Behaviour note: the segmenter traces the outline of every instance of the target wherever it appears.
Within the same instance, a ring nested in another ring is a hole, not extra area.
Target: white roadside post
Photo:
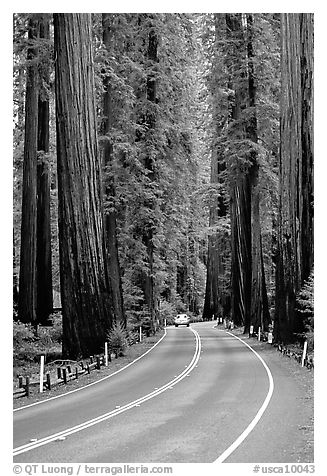
[[[40,393],[43,393],[43,382],[44,368],[44,364],[45,356],[43,355],[41,355],[40,360]]]
[[[164,327],[167,327],[167,320],[165,317],[164,322]]]
[[[142,326],[140,326],[139,329],[139,339],[141,343],[142,341]]]
[[[250,326],[250,330],[249,334],[252,335],[253,335],[254,327],[253,325]]]
[[[259,327],[258,330],[258,339],[260,342],[261,338],[261,327]]]
[[[108,342],[105,342],[105,366],[108,366]]]
[[[271,344],[272,344],[273,340],[273,336],[272,332],[268,332],[268,343]]]
[[[307,350],[307,346],[308,344],[306,340],[304,343],[303,352],[301,365],[302,367],[304,366],[304,362],[306,357]]]

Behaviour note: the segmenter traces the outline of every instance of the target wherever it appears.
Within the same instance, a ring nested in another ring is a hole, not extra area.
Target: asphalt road
[[[269,368],[242,342],[225,331],[213,327],[213,322],[194,324],[190,327],[168,328],[166,336],[152,351],[124,370],[96,384],[66,395],[18,410],[14,412],[14,462],[86,462],[99,463],[168,462],[173,463],[248,462],[290,462],[296,444],[298,420],[296,385],[274,364]]]

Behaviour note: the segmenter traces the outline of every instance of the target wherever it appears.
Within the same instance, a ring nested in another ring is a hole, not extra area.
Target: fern
[[[124,326],[121,322],[115,322],[113,326],[107,335],[107,338],[110,350],[114,352],[118,356],[124,356],[125,352],[128,345],[127,334],[126,328]]]
[[[308,279],[305,281],[303,286],[297,295],[296,302],[296,310],[302,318],[305,326],[306,331],[312,332],[314,327],[314,272],[312,271]]]

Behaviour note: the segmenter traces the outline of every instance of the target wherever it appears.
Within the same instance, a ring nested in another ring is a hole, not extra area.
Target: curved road
[[[290,462],[296,434],[297,419],[296,398],[297,386],[283,375],[279,367],[267,369],[257,355],[238,339],[223,330],[217,330],[211,322],[194,324],[190,327],[168,328],[165,338],[146,355],[122,371],[98,383],[63,396],[14,411],[14,462],[91,462],[95,463],[116,462],[206,463],[215,462]],[[233,451],[225,453],[256,418],[258,422]],[[271,370],[274,381],[274,392],[269,375]],[[267,409],[262,407],[266,400]]]

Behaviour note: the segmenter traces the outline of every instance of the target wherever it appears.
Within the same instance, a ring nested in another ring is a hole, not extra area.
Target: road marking
[[[195,351],[191,361],[187,367],[175,378],[156,390],[119,408],[104,414],[78,425],[40,439],[34,443],[29,443],[13,449],[13,456],[16,456],[52,442],[58,440],[58,438],[66,437],[70,435],[105,421],[149,400],[169,389],[170,389],[186,377],[187,373],[191,372],[196,365],[199,359],[201,348],[201,342],[199,334],[194,329],[190,328],[195,337],[196,343]]]
[[[103,381],[112,377],[120,372],[124,370],[144,357],[151,351],[167,336],[167,332],[165,328],[164,334],[154,345],[143,354],[131,362],[120,369],[111,374],[96,381],[85,385],[76,389],[66,392],[62,394],[45,399],[41,401],[35,402],[12,410],[15,412],[37,405],[59,398],[63,397],[72,393],[82,390],[86,388],[97,384]]]
[[[249,425],[237,439],[213,462],[216,463],[221,463],[225,461],[235,450],[247,437],[251,432],[260,420],[266,409],[267,408],[273,393],[274,387],[274,383],[272,375],[270,369],[262,358],[251,346],[241,339],[233,334],[227,331],[222,331],[230,335],[239,340],[251,350],[258,358],[264,367],[267,373],[269,381],[269,389],[266,397],[262,405],[257,413]]]

